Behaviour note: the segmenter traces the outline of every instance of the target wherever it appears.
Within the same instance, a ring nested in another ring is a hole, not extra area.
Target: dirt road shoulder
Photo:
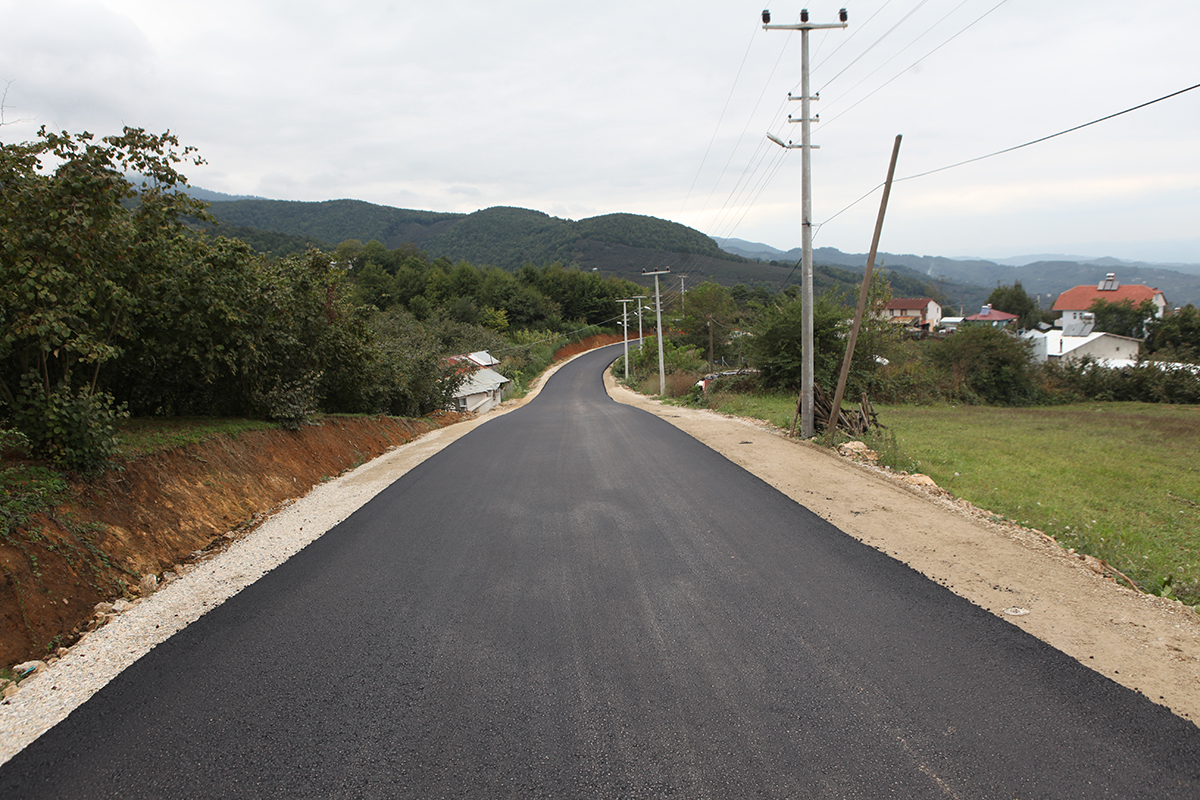
[[[606,371],[605,382],[612,399],[651,412],[709,446],[855,538],[894,557],[971,602],[1009,621],[1096,671],[1195,722],[1200,720],[1200,616],[1175,601],[1141,594],[1106,579],[1043,535],[1007,524],[996,524],[958,500],[900,482],[882,471],[849,461],[824,448],[787,438],[765,424],[706,411],[665,405],[621,386]]]

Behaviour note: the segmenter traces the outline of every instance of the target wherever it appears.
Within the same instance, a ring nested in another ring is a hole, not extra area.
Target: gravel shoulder
[[[1200,616],[1172,601],[1141,595],[1106,580],[1043,536],[1017,527],[992,525],[978,511],[949,498],[902,484],[882,471],[859,465],[821,448],[787,438],[766,425],[713,412],[666,406],[618,385],[606,373],[606,384],[613,399],[650,412],[703,442],[864,543],[889,554],[974,603],[1006,619],[1099,672],[1194,721],[1200,718]],[[284,508],[225,549],[181,570],[181,574],[148,597],[136,602],[21,683],[19,692],[0,703],[0,764],[55,725],[145,653],[270,571],[334,526],[412,468],[473,429],[520,406],[537,396],[536,388],[525,399],[507,403],[486,416],[435,431],[322,485]],[[1022,616],[1009,616],[1007,608],[1028,610]]]

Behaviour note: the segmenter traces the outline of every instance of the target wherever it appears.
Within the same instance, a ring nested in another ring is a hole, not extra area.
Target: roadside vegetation
[[[1197,311],[1190,307],[1148,326],[1147,358],[1132,367],[1110,370],[1088,361],[1065,364],[1036,364],[1026,343],[1009,333],[984,326],[966,327],[944,338],[913,338],[876,319],[866,322],[848,379],[847,403],[867,394],[885,427],[864,437],[885,466],[898,471],[926,473],[948,491],[1002,518],[1050,534],[1065,547],[1102,559],[1146,591],[1200,606],[1200,469],[1194,457],[1200,450],[1200,374],[1177,363],[1197,363],[1200,341]],[[693,323],[680,314],[664,347],[668,401],[764,420],[786,431],[793,428],[800,377],[800,302],[785,292],[760,309],[743,308],[736,335],[727,333],[714,348],[718,363],[711,371]],[[827,293],[814,306],[816,381],[832,395],[842,358],[851,298]],[[630,357],[631,385],[644,393],[658,394],[657,342],[651,339]],[[1037,322],[1036,304],[1023,300],[1019,285],[992,297]],[[735,372],[740,366],[750,373],[717,376],[706,392],[696,385],[708,372]],[[1128,325],[1129,309],[1105,309],[1113,325]],[[873,287],[872,303],[883,305],[888,296],[886,285]],[[618,360],[613,374],[623,377],[624,363]]]
[[[570,254],[583,238],[632,254],[650,241],[691,254],[716,252],[711,242],[680,226],[619,214],[572,224],[512,208],[481,212],[452,233],[479,263],[452,261],[405,243],[397,247],[352,239],[279,257],[218,233],[203,204],[185,195],[182,168],[202,160],[172,135],[127,128],[117,136],[42,132],[34,142],[0,145],[0,447],[0,512],[8,536],[38,509],[57,502],[70,477],[99,473],[123,458],[260,426],[298,428],[325,414],[383,414],[416,418],[443,409],[466,376],[447,357],[487,349],[519,395],[565,344],[620,332],[621,299],[648,293],[636,283],[559,261],[532,263],[527,252]],[[865,320],[848,373],[847,402],[866,395],[883,410],[884,429],[873,443],[892,467],[926,471],[948,489],[1008,518],[1040,528],[1128,573],[1146,589],[1199,602],[1195,474],[1183,454],[1200,404],[1200,372],[1177,364],[1200,364],[1200,312],[1191,307],[1149,322],[1147,308],[1110,303],[1093,308],[1100,329],[1145,338],[1141,363],[1109,370],[1090,362],[1038,365],[1025,342],[999,329],[966,326],[948,337],[916,338],[872,313]],[[699,282],[665,302],[664,367],[667,399],[792,426],[801,370],[801,304],[798,287]],[[815,381],[833,395],[855,297],[846,271],[822,268],[815,306]],[[1033,326],[1051,319],[1019,284],[994,289],[988,302]],[[645,393],[659,394],[658,344],[652,335],[630,354],[630,382]],[[887,271],[880,270],[869,290],[868,308],[878,313],[894,292]],[[938,297],[937,289],[897,278],[897,292]],[[507,230],[503,259],[489,258],[487,243]],[[514,227],[550,248],[512,244]],[[703,390],[696,383],[709,373],[726,373]],[[414,211],[418,226],[446,221]]]

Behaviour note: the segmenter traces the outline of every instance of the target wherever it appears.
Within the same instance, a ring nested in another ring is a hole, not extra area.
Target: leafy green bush
[[[797,390],[802,381],[802,340],[803,307],[800,299],[785,304],[770,306],[763,311],[753,328],[753,335],[746,340],[744,351],[749,364],[761,370],[763,389]],[[813,323],[814,355],[814,382],[832,392],[837,384],[846,350],[846,338],[855,312],[843,304],[838,295],[828,292],[819,296],[814,304]],[[847,383],[847,396],[855,396],[869,388],[897,340],[894,327],[880,319],[864,319],[852,361]]]
[[[1031,343],[1002,330],[982,325],[964,326],[945,339],[931,343],[927,353],[930,363],[947,377],[950,391],[956,393],[966,389],[983,404],[1018,406],[1036,404],[1041,398],[1036,378],[1037,366],[1032,356]]]
[[[1091,358],[1077,360],[1050,362],[1042,366],[1040,378],[1047,391],[1064,400],[1132,401],[1183,404],[1200,403],[1200,373],[1187,367],[1151,361],[1143,361],[1130,367],[1110,368],[1101,365]]]
[[[124,408],[116,408],[111,394],[90,392],[86,387],[74,391],[61,385],[46,393],[34,376],[29,376],[17,397],[13,412],[14,422],[27,441],[32,453],[50,459],[60,465],[85,472],[92,472],[103,468],[116,453],[118,446],[115,424],[118,417],[129,416]]]

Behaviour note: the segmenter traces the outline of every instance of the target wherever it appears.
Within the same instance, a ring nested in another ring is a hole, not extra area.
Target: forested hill
[[[800,280],[792,262],[762,263],[723,251],[706,234],[681,224],[643,215],[616,213],[575,221],[557,218],[539,211],[510,207],[495,207],[465,214],[400,209],[352,200],[307,202],[244,199],[211,203],[211,212],[221,223],[216,232],[245,240],[260,251],[277,255],[302,251],[314,245],[330,250],[346,240],[378,241],[390,250],[411,243],[432,257],[516,269],[528,263],[540,266],[554,262],[644,282],[640,273],[669,268],[674,275],[685,275],[690,285],[708,279],[726,286],[741,284],[779,289]],[[816,288],[854,291],[861,276],[861,263],[856,274],[844,267],[817,270]],[[930,280],[902,269],[890,275],[897,296],[926,296],[934,291]],[[942,286],[956,296],[986,294],[982,289]]]
[[[347,199],[313,202],[254,199],[210,202],[210,212],[220,223],[316,240],[332,246],[349,239],[364,241],[376,240],[391,248],[410,242],[420,242],[443,231],[466,216],[462,214],[400,209]]]
[[[211,203],[210,211],[230,235],[254,240],[251,230],[287,235],[298,246],[305,241],[320,241],[332,248],[345,240],[378,241],[390,249],[412,243],[432,256],[515,269],[527,263],[541,264],[559,262],[608,271],[629,271],[632,265],[613,263],[612,245],[660,254],[636,268],[662,266],[666,254],[681,254],[731,264],[746,263],[742,257],[721,251],[713,240],[698,231],[674,222],[633,214],[612,214],[576,221],[557,218],[538,211],[508,207],[495,207],[468,214],[448,213],[400,209],[353,200],[309,202],[246,199]],[[267,240],[273,247],[283,241],[277,238]]]

